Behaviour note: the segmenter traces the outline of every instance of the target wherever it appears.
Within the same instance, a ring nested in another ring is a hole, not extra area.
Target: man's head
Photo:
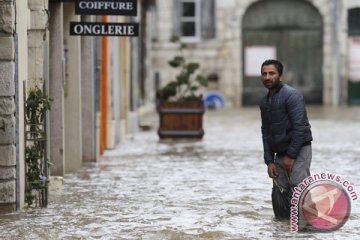
[[[281,77],[283,72],[283,66],[281,62],[276,60],[270,59],[271,60],[267,60],[262,64],[261,69],[261,76],[264,86],[269,89],[269,90],[274,89],[278,86],[281,81]]]

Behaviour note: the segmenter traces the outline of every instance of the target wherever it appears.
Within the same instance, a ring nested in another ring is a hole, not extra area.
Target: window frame
[[[184,42],[190,43],[197,42],[201,41],[201,0],[182,0],[180,1],[182,10],[183,3],[194,3],[195,9],[195,16],[193,17],[185,17],[182,15],[184,11],[181,11],[180,16],[180,40]],[[182,29],[182,24],[185,22],[194,22],[195,24],[195,35],[193,36],[183,36]]]

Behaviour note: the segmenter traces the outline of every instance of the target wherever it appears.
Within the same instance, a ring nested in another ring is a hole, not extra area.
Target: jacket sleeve
[[[272,162],[274,162],[274,154],[269,145],[268,140],[269,135],[268,134],[268,125],[265,120],[264,111],[266,111],[262,109],[262,107],[260,107],[261,109],[261,115],[262,123],[261,128],[263,145],[264,155],[264,161],[267,165]]]
[[[288,114],[292,127],[292,137],[291,142],[286,153],[290,158],[296,159],[305,141],[306,132],[307,128],[305,124],[306,116],[305,102],[302,94],[297,91],[292,91],[290,95],[286,100],[286,106]]]

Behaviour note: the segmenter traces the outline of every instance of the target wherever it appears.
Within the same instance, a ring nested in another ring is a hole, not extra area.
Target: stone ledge
[[[16,154],[16,149],[15,145],[9,145],[5,146],[0,146],[0,166],[12,166],[16,165],[16,157],[15,152]]]
[[[0,60],[10,60],[10,61],[14,60],[14,41],[13,37],[0,37]]]
[[[15,180],[10,180],[12,181],[0,182],[0,204],[5,203],[15,203],[16,201],[16,184]]]
[[[16,204],[14,203],[0,203],[0,214],[4,214],[14,212],[16,211]]]
[[[28,0],[28,8],[31,10],[42,10],[46,7],[44,3],[48,1],[40,0]]]
[[[15,94],[15,71],[14,62],[0,62],[0,96],[14,96]]]
[[[14,24],[15,20],[14,13],[14,9],[13,5],[1,5],[0,3],[0,32],[13,33],[14,31]]]
[[[44,38],[45,32],[42,30],[30,30],[28,33],[28,47],[31,48],[41,48],[43,52],[42,46],[43,47],[44,42]]]
[[[14,144],[15,142],[15,117],[0,117],[0,144]]]
[[[16,109],[15,103],[13,98],[11,97],[0,97],[0,113],[3,115],[11,115],[15,113]]]
[[[16,179],[16,171],[15,166],[11,166],[13,167],[0,167],[0,180],[9,180]]]
[[[43,79],[44,75],[43,77],[44,52],[42,47],[29,47],[28,50],[28,58],[33,60],[29,62],[28,67],[28,78],[31,79]],[[29,33],[30,36],[33,33]],[[30,85],[28,82],[28,86],[30,87]]]
[[[36,10],[34,11],[30,11],[30,19],[29,30],[45,30],[47,27],[49,18],[45,10]]]

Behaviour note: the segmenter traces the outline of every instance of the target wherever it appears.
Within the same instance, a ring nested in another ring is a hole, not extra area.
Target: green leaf
[[[192,92],[196,92],[194,91],[198,90],[198,86],[191,86],[191,88],[190,88]]]
[[[170,42],[175,43],[179,41],[179,37],[175,35],[173,35],[172,37],[171,35]]]
[[[157,98],[163,100],[168,100],[171,96],[175,96],[176,95],[176,91],[177,83],[173,81],[171,82],[170,82],[161,89],[158,90],[156,94]]]
[[[168,62],[169,65],[175,68],[181,66],[184,62],[184,58],[180,56],[175,56],[177,57],[173,57],[175,58],[169,61]]]
[[[187,48],[187,44],[185,43],[181,43],[180,46],[180,50],[186,49]]]
[[[194,101],[201,100],[201,97],[199,96],[197,96],[193,94],[193,95],[186,96],[181,99],[184,101]]]
[[[196,80],[201,86],[206,87],[207,87],[208,83],[208,79],[205,77],[201,75],[197,75]]]
[[[182,72],[181,74],[177,76],[177,85],[179,86],[185,84],[189,84],[189,74],[185,72]]]
[[[192,63],[187,64],[187,65],[186,67],[189,74],[192,74],[201,66],[197,63],[192,62]]]

